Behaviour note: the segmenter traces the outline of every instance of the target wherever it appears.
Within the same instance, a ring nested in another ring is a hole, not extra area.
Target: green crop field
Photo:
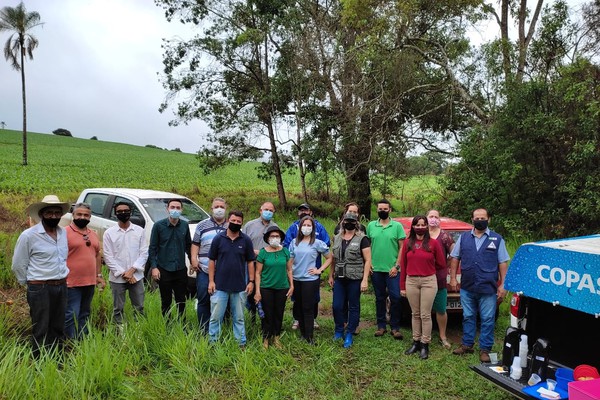
[[[283,350],[262,350],[258,325],[248,327],[249,342],[245,351],[240,351],[229,334],[215,346],[209,346],[207,339],[199,334],[192,301],[188,302],[186,324],[165,324],[160,314],[160,300],[157,292],[146,295],[146,317],[136,322],[128,315],[128,325],[123,335],[117,334],[110,322],[112,301],[109,289],[96,293],[93,306],[91,335],[84,340],[71,345],[69,353],[47,354],[40,360],[32,360],[28,344],[28,318],[24,290],[16,287],[10,268],[14,241],[26,225],[25,207],[49,193],[57,194],[62,200],[74,202],[82,189],[90,187],[127,187],[163,190],[185,194],[207,209],[213,196],[224,196],[232,207],[241,209],[254,219],[262,200],[277,200],[275,181],[260,181],[256,176],[256,163],[243,163],[225,168],[206,176],[201,173],[194,155],[143,147],[42,134],[29,134],[29,166],[22,167],[21,132],[0,129],[0,340],[0,399],[59,399],[74,398],[141,399],[224,398],[263,399],[510,399],[508,395],[471,372],[468,366],[478,362],[476,355],[463,358],[454,356],[442,348],[435,332],[429,361],[403,355],[410,342],[410,326],[403,325],[404,341],[397,341],[388,335],[382,338],[373,338],[375,314],[374,299],[371,290],[362,296],[361,332],[350,350],[332,341],[331,290],[322,288],[320,327],[316,334],[318,346],[312,347],[298,339],[298,333],[290,329],[291,311],[286,312]],[[397,215],[409,215],[424,211],[440,200],[436,178],[426,177],[395,183],[393,201]],[[345,199],[329,204],[311,199],[322,212],[319,218],[330,232]],[[298,175],[285,175],[287,199],[292,205],[302,203]],[[507,322],[507,304],[503,304],[497,330],[495,351],[501,348],[500,338]],[[276,221],[285,228],[293,221],[295,211],[276,213]],[[4,303],[7,295],[16,301],[13,306]],[[453,340],[456,344],[460,337],[456,331]],[[231,326],[227,325],[223,332],[231,332]],[[455,331],[461,326],[454,320]]]

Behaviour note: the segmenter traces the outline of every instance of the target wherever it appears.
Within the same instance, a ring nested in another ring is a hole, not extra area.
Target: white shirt
[[[66,262],[68,251],[68,245],[66,232],[60,227],[56,227],[57,241],[47,234],[41,222],[22,232],[17,241],[13,256],[12,269],[19,283],[24,285],[27,281],[38,280],[57,280],[66,278],[69,272]]]
[[[129,228],[124,229],[120,228],[118,224],[106,230],[103,237],[103,253],[104,261],[110,271],[109,281],[117,283],[126,283],[125,279],[120,276],[132,267],[135,268],[134,278],[139,281],[144,277],[145,266],[148,258],[148,246],[145,236],[144,229],[130,222]]]

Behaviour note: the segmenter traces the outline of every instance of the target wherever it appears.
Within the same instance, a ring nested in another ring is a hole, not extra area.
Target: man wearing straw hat
[[[46,195],[42,201],[31,205],[27,209],[29,216],[36,224],[23,232],[19,237],[16,244],[13,257],[12,269],[19,283],[27,286],[27,299],[30,309],[30,314],[32,322],[32,341],[34,356],[39,356],[40,346],[60,344],[64,340],[65,312],[67,301],[67,289],[66,278],[69,272],[66,262],[68,251],[67,236],[65,230],[58,226],[61,218],[69,209],[69,203],[61,202],[56,195]]]

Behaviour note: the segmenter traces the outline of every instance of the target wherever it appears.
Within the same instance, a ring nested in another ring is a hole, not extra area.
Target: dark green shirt
[[[149,259],[151,268],[159,267],[168,271],[175,271],[187,268],[185,255],[190,253],[191,243],[191,237],[188,223],[180,218],[175,226],[170,223],[169,218],[165,218],[156,222],[153,226],[151,233],[149,248]]]
[[[289,250],[285,248],[275,252],[267,252],[264,248],[259,251],[256,261],[263,264],[260,286],[261,288],[282,289],[286,289],[290,288],[287,271],[287,262],[290,258]]]

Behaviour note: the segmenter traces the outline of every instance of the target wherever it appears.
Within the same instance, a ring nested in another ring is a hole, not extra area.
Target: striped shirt
[[[199,265],[203,272],[208,273],[208,264],[209,260],[208,255],[213,239],[219,234],[225,231],[228,225],[226,219],[221,225],[211,217],[198,223],[192,241],[193,244],[199,246],[199,251],[197,255],[198,259]]]

